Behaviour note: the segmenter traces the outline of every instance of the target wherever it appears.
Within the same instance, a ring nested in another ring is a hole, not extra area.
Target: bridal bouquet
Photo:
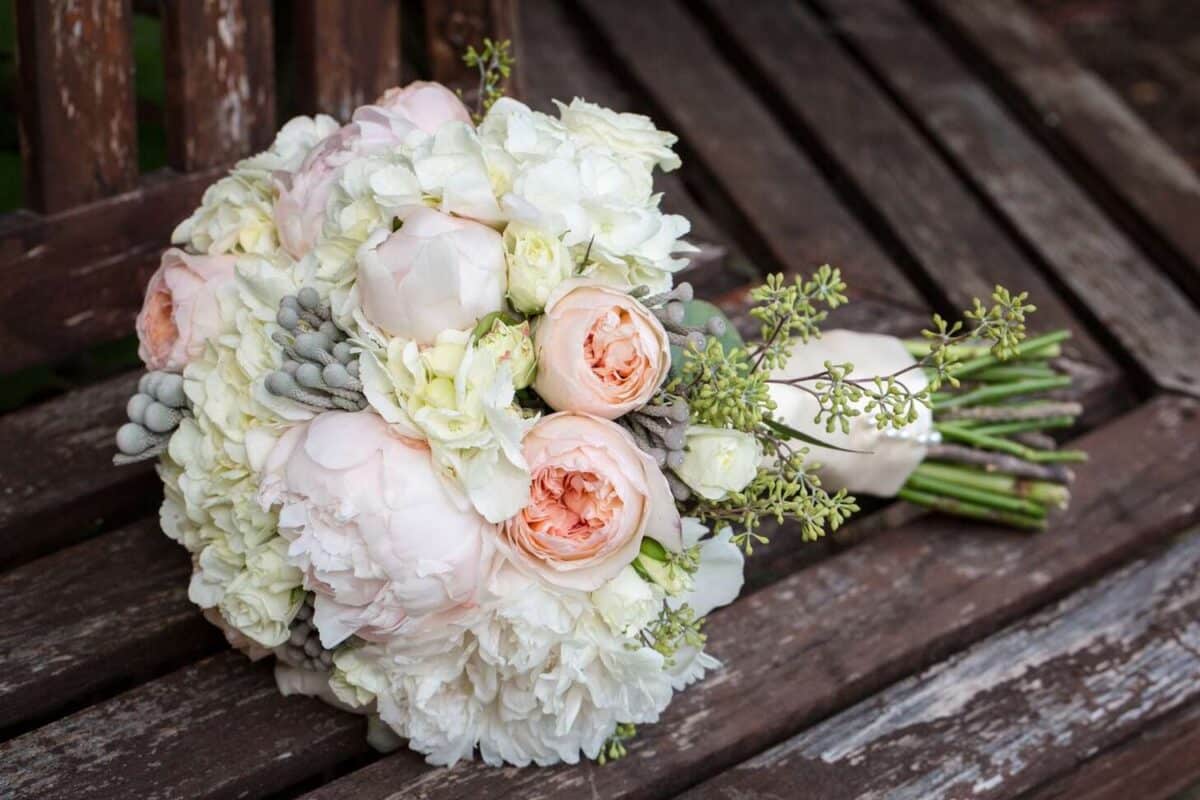
[[[193,555],[189,598],[250,658],[274,657],[280,690],[313,695],[368,716],[371,742],[386,748],[400,739],[438,765],[478,755],[489,764],[547,764],[619,757],[636,724],[655,722],[677,692],[719,665],[704,649],[703,617],[738,596],[745,554],[761,539],[763,519],[792,520],[806,540],[838,527],[857,507],[845,487],[824,488],[809,446],[864,450],[863,441],[823,442],[821,432],[898,430],[938,408],[965,345],[984,360],[1023,356],[1025,299],[998,289],[992,306],[972,309],[966,329],[936,321],[911,363],[861,380],[842,356],[806,358],[803,374],[787,372],[791,352],[817,343],[825,311],[846,301],[839,273],[825,266],[803,281],[774,277],[752,295],[762,338],[749,344],[673,275],[688,264],[687,220],[660,210],[651,171],[679,167],[671,136],[646,119],[575,100],[548,116],[489,90],[476,114],[439,84],[417,83],[389,91],[342,126],[327,116],[293,118],[267,151],[237,164],[178,228],[147,291],[136,329],[147,369],[117,437],[119,463],[155,456],[164,488],[161,528]],[[790,390],[816,403],[800,416],[785,414]],[[491,51],[487,70],[505,66]]]

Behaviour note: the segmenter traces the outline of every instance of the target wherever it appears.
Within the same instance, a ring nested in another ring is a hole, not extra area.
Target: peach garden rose
[[[524,439],[524,453],[533,478],[528,506],[501,526],[500,538],[510,557],[520,566],[554,585],[591,592],[616,576],[637,557],[643,538],[649,536],[673,551],[681,549],[681,521],[666,479],[652,459],[638,448],[630,435],[616,423],[590,415],[577,413],[556,413],[541,419]]]
[[[603,284],[576,279],[561,283],[547,300],[544,316],[538,322],[534,340],[539,368],[534,388],[550,407],[558,411],[578,411],[609,419],[615,419],[646,404],[665,379],[670,368],[670,349],[666,332],[662,325],[643,305],[623,291]]]
[[[139,356],[150,370],[181,371],[186,364],[201,354],[206,340],[221,331],[222,319],[218,298],[218,290],[234,281],[236,257],[230,256],[191,255],[175,247],[164,252],[159,268],[150,279],[136,325],[139,342]]]

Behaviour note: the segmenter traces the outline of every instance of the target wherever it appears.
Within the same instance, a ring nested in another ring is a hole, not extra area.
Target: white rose
[[[572,135],[594,145],[608,149],[617,154],[637,160],[649,170],[656,166],[666,171],[675,170],[682,163],[671,148],[678,140],[674,134],[658,130],[647,116],[629,113],[622,114],[575,97],[569,106],[555,100],[563,124]]]
[[[287,562],[287,543],[282,537],[277,537],[247,556],[244,568],[227,587],[218,606],[221,615],[229,624],[264,647],[276,647],[288,640],[290,624],[303,602],[302,579],[301,571]]]
[[[514,389],[519,390],[528,387],[533,381],[536,371],[537,364],[530,324],[527,320],[515,325],[508,324],[497,318],[488,330],[477,338],[476,347],[487,354],[499,366],[505,366],[509,371]]]
[[[634,636],[657,618],[662,608],[664,593],[660,587],[643,579],[633,567],[628,566],[612,579],[591,594],[591,598],[601,616],[616,634],[630,637]]]
[[[198,253],[213,255],[232,253],[271,254],[279,248],[273,216],[273,199],[272,192],[265,180],[253,178],[247,175],[231,174],[210,186],[205,192],[201,204],[190,217],[178,225],[172,234],[172,243],[185,246]]]
[[[754,436],[740,431],[697,425],[688,427],[684,462],[675,469],[676,474],[693,490],[706,499],[721,500],[733,492],[741,491],[756,475],[761,456],[761,449]]]
[[[575,265],[569,250],[558,237],[532,225],[515,221],[506,226],[503,237],[508,274],[508,296],[517,310],[527,314],[540,314],[552,290],[565,280],[573,276]]]

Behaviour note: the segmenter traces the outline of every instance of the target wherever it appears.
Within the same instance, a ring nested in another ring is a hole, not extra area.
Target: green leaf
[[[829,443],[802,432],[776,420],[768,418],[763,420],[764,424],[774,432],[789,439],[796,439],[811,445],[842,452],[858,454],[869,454],[873,451],[864,451],[845,448]]]
[[[685,308],[683,324],[689,326],[703,326],[712,318],[716,317],[725,321],[726,330],[722,336],[716,337],[723,347],[726,353],[735,348],[744,346],[744,341],[733,324],[718,306],[704,300],[694,299],[684,304]],[[672,376],[678,376],[678,369],[682,366],[684,359],[683,347],[671,346],[672,367],[671,372]]]

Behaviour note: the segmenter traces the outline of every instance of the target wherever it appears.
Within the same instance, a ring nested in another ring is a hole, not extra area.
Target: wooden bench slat
[[[508,95],[518,97],[523,96],[523,76],[528,67],[523,58],[524,51],[518,31],[518,0],[427,0],[423,3],[426,49],[432,79],[462,92],[469,104],[474,103],[478,92],[478,69],[466,66],[461,57],[468,46],[482,49],[484,37],[496,41],[510,40],[516,61],[513,73],[508,82]]]
[[[295,34],[296,96],[302,113],[324,112],[346,122],[355,108],[373,101],[387,89],[397,84],[401,78],[399,0],[355,0],[351,2],[336,0],[296,0],[293,11]]]
[[[164,53],[168,160],[172,167],[185,172],[219,165],[244,157],[268,146],[273,138],[275,126],[274,51],[272,14],[269,0],[169,0],[163,4]]]
[[[1193,493],[1200,474],[1200,410],[1191,399],[1164,396],[1084,437],[1078,444],[1091,452],[1092,460],[1081,467],[1072,507],[1046,534],[1028,537],[940,517],[895,529],[771,585],[712,615],[707,630],[711,651],[725,662],[724,668],[677,698],[658,725],[642,727],[626,761],[614,767],[585,766],[502,772],[473,763],[415,774],[419,760],[409,752],[394,754],[311,793],[306,800],[348,797],[364,800],[398,795],[410,798],[574,797],[585,790],[606,797],[667,797],[783,739],[816,720],[850,704],[968,644],[1125,560],[1140,548],[1163,539],[1200,516]]]
[[[240,653],[224,652],[0,745],[0,797],[139,798],[226,798],[264,795],[286,789],[366,750],[363,718],[344,713],[311,698],[280,697],[268,664],[250,665]]]
[[[133,515],[155,510],[162,496],[151,462],[118,468],[112,465],[114,431],[125,421],[124,405],[136,387],[138,374],[127,374],[72,392],[33,407],[0,417],[0,521],[0,566],[50,552],[82,537],[112,516],[128,519]]]
[[[1118,376],[1115,364],[988,212],[874,83],[847,55],[818,20],[798,3],[778,5],[742,3],[737,0],[710,0],[715,22],[753,66],[766,94],[775,98],[777,109],[816,138],[841,172],[856,183],[865,199],[920,266],[950,309],[969,308],[973,297],[987,298],[997,283],[1029,292],[1039,308],[1035,323],[1039,329],[1070,328],[1076,335],[1070,346],[1073,356],[1086,359],[1110,374],[1102,393],[1110,395]]]
[[[0,235],[0,309],[0,374],[51,361],[133,333],[134,318],[141,305],[145,285],[176,225],[198,205],[204,189],[220,175],[221,170],[211,170],[183,176],[169,170],[146,176],[138,189],[53,216],[16,215]]]
[[[1195,359],[1193,343],[1200,337],[1200,313],[1165,275],[1159,272],[1124,234],[1118,231],[1066,171],[1019,125],[986,88],[957,61],[944,42],[918,20],[907,5],[886,0],[820,0],[859,53],[956,160],[961,170],[1007,219],[1097,323],[1135,360],[1137,367],[1162,387],[1200,395],[1200,360]]]
[[[0,673],[6,677],[0,685],[0,729],[60,710],[99,690],[142,678],[213,652],[225,642],[218,630],[205,621],[187,596],[191,564],[187,552],[160,532],[157,517],[152,517],[0,575],[0,607],[4,607],[7,622],[0,631]]]
[[[815,791],[828,800],[943,800],[968,796],[981,800],[1012,797],[1072,768],[1077,757],[1120,741],[1150,721],[1200,697],[1200,533],[1194,532],[1163,552],[1138,562],[919,675],[910,678],[722,774],[682,796],[689,799],[750,795],[799,796]]]
[[[714,47],[700,26],[672,3],[631,0],[588,0],[582,4],[608,49],[631,71],[656,108],[657,122],[681,136],[681,155],[698,159],[719,183],[721,191],[703,198],[710,208],[727,196],[736,207],[726,211],[734,219],[731,231],[753,230],[756,242],[742,242],[748,252],[790,272],[806,273],[826,261],[841,268],[854,294],[888,299],[896,304],[920,308],[926,305],[909,281],[837,197],[816,168],[797,148],[789,135],[732,71],[707,53]]]
[[[1200,298],[1200,190],[1200,177],[1101,79],[1072,58],[1068,47],[1030,12],[1011,0],[964,2],[960,0],[925,0],[923,4],[972,53],[971,61],[984,64],[994,84],[1052,146],[1072,163],[1080,179],[1094,191],[1115,216],[1132,227],[1144,244],[1156,250],[1194,297]]]
[[[1200,761],[1195,757],[1200,750],[1200,701],[1194,701],[1188,706],[1159,719],[1128,740],[1088,758],[1069,772],[1029,793],[1024,800],[1128,800],[1135,797],[1139,800],[1184,800],[1179,794],[1200,781]]]
[[[16,10],[20,88],[20,127],[28,205],[42,212],[55,212],[134,188],[138,175],[134,94],[131,8],[127,0],[78,0],[72,3],[18,0]]]

